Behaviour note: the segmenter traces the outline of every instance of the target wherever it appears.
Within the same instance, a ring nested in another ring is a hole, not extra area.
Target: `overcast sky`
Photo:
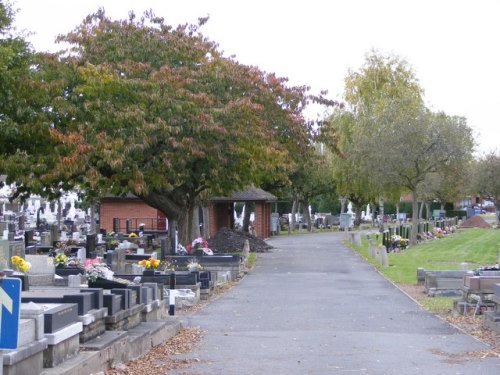
[[[36,51],[55,51],[59,49],[54,43],[55,35],[67,33],[76,27],[86,15],[93,13],[101,6],[112,19],[125,18],[131,9],[140,16],[144,10],[151,9],[169,24],[196,23],[198,17],[210,16],[210,20],[202,29],[203,34],[217,42],[226,55],[235,55],[238,61],[290,79],[291,84],[311,86],[313,92],[328,90],[331,98],[341,98],[344,88],[343,81],[349,70],[359,70],[369,50],[375,49],[382,53],[396,55],[407,60],[416,73],[425,92],[426,104],[433,110],[466,117],[470,126],[474,129],[479,151],[489,151],[500,148],[500,130],[497,109],[500,109],[500,42],[500,0],[346,0],[342,1],[332,0],[255,0],[249,1],[219,0],[14,0],[18,10],[15,26],[36,33],[29,38]]]

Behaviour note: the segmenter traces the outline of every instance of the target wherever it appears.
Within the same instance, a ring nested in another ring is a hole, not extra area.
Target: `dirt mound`
[[[461,224],[461,228],[490,228],[491,226],[481,217],[477,215],[475,215],[465,221]]]
[[[242,231],[232,230],[228,228],[221,228],[213,237],[208,240],[209,248],[215,253],[229,253],[242,251],[245,240],[249,239],[250,249],[251,252],[264,252],[272,248],[272,247],[262,240]]]

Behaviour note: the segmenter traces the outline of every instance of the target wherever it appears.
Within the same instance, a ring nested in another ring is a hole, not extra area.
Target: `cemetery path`
[[[259,254],[256,266],[239,284],[195,314],[183,317],[184,324],[201,328],[205,334],[199,345],[193,352],[180,357],[200,360],[186,368],[172,371],[168,374],[342,374],[347,373],[372,374],[454,374],[500,374],[500,358],[478,358],[477,353],[487,349],[486,345],[459,331],[437,317],[425,311],[381,275],[354,252],[343,246],[344,232],[275,237],[267,242],[275,247],[269,253]]]

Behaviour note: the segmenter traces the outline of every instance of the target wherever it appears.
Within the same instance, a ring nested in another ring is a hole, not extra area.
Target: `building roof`
[[[213,202],[249,202],[247,201],[273,202],[277,201],[277,197],[270,193],[263,190],[263,189],[252,187],[248,189],[243,191],[235,192],[229,197],[212,197],[210,200]]]

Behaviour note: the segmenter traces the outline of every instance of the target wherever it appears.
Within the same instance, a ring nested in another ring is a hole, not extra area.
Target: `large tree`
[[[473,147],[472,130],[467,126],[465,118],[451,117],[443,113],[432,113],[423,104],[423,92],[414,73],[405,61],[395,57],[385,57],[373,52],[367,56],[365,64],[357,71],[350,73],[346,79],[345,99],[354,119],[354,123],[350,145],[350,156],[356,167],[384,192],[411,191],[413,198],[413,226],[411,242],[416,243],[416,230],[418,223],[418,190],[430,173],[444,174],[461,168],[470,161]]]
[[[191,230],[188,215],[202,192],[209,191],[214,194],[223,194],[253,183],[258,184],[270,175],[275,179],[287,179],[289,151],[308,145],[308,131],[301,113],[309,99],[306,87],[287,87],[286,80],[223,56],[215,44],[204,37],[198,29],[206,20],[201,19],[199,25],[183,25],[173,28],[150,13],[137,20],[132,13],[128,20],[112,21],[101,10],[88,18],[71,33],[59,39],[73,44],[72,50],[61,59],[64,69],[58,73],[66,85],[50,103],[52,117],[51,142],[55,142],[55,164],[36,175],[49,186],[56,187],[63,181],[70,181],[90,195],[96,197],[104,193],[123,194],[131,192],[179,223],[180,240],[185,243]],[[18,182],[23,177],[16,173],[11,162],[9,178]],[[25,178],[21,183],[28,193],[31,182]],[[37,169],[34,161],[28,168]]]
[[[497,151],[492,151],[480,156],[472,165],[471,170],[470,187],[470,192],[474,195],[478,195],[484,199],[489,199],[495,203],[497,214],[497,219],[500,220],[500,153]]]

